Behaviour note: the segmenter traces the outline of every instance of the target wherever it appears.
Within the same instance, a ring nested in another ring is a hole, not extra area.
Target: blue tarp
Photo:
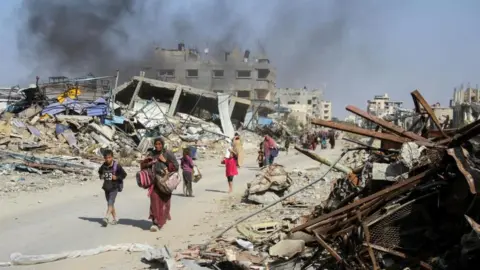
[[[114,124],[123,124],[125,122],[125,118],[120,116],[113,116],[113,118],[111,119],[105,119],[105,124],[110,126]]]
[[[272,124],[273,120],[270,118],[262,117],[258,117],[258,125],[262,126],[266,126]]]
[[[77,100],[73,100],[67,97],[63,103],[59,103],[57,102],[49,105],[42,110],[42,115],[47,114],[53,116],[64,112],[68,109],[75,111],[78,114],[86,114],[90,116],[100,116],[107,115],[109,111],[105,99],[99,98],[92,103],[82,103]]]

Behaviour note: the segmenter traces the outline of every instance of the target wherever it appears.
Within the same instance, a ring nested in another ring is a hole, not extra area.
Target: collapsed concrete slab
[[[170,104],[167,115],[172,116],[179,112],[195,115],[195,112],[201,109],[205,110],[213,114],[219,114],[218,107],[218,101],[217,93],[195,88],[189,86],[152,79],[147,78],[140,76],[134,76],[132,80],[117,87],[113,92],[115,100],[124,104],[128,104],[139,99],[151,100],[152,98]],[[241,122],[245,120],[245,116],[251,104],[250,100],[237,97],[230,97],[229,103],[231,119]]]

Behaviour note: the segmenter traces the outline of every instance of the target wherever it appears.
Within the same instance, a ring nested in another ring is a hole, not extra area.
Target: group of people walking
[[[165,141],[161,138],[156,138],[153,143],[154,145],[153,149],[149,150],[145,158],[140,165],[141,171],[148,171],[148,173],[141,174],[137,174],[137,178],[145,177],[149,179],[146,183],[144,188],[148,188],[148,193],[150,200],[149,219],[153,222],[150,231],[155,232],[164,226],[168,220],[172,220],[170,214],[172,191],[162,185],[157,184],[163,182],[170,177],[178,177],[178,173],[181,168],[184,188],[184,195],[188,197],[193,197],[193,190],[192,185],[195,165],[188,148],[184,149],[179,163],[173,152],[165,148]],[[117,194],[123,190],[123,181],[127,176],[127,174],[119,163],[114,160],[113,152],[110,149],[103,152],[104,162],[98,170],[99,176],[103,182],[102,189],[104,190],[107,203],[107,212],[103,220],[104,226],[112,225],[116,225],[118,221],[114,205]],[[229,193],[233,192],[233,179],[238,173],[238,169],[243,165],[244,159],[243,145],[239,134],[236,133],[221,163],[225,165],[225,175],[227,179]]]
[[[338,136],[338,133],[337,133],[332,130],[328,130],[330,131],[309,132],[302,135],[301,140],[303,147],[312,150],[316,150],[316,149],[319,143],[322,149],[326,149],[327,147],[327,140],[330,145],[330,148],[333,149],[335,148],[335,142]]]

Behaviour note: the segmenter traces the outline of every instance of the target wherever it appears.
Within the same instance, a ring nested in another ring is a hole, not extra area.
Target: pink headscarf
[[[266,135],[265,134],[264,146],[268,149],[276,147],[276,143],[275,142],[270,136]]]

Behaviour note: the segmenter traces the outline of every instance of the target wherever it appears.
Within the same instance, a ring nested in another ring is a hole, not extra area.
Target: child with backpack
[[[235,154],[233,150],[229,150],[229,154],[227,157],[227,154],[221,164],[225,164],[226,173],[229,189],[228,193],[232,193],[233,189],[233,177],[237,175],[238,175],[237,164],[237,162],[235,158]]]
[[[119,163],[113,159],[113,152],[110,150],[105,150],[103,154],[104,158],[104,162],[101,166],[98,171],[100,180],[103,180],[103,184],[102,189],[104,190],[107,203],[107,210],[104,220],[104,226],[108,226],[108,224],[116,225],[118,222],[114,205],[117,194],[123,190],[123,180],[126,178],[127,174]],[[110,215],[112,216],[112,221],[108,220]]]

